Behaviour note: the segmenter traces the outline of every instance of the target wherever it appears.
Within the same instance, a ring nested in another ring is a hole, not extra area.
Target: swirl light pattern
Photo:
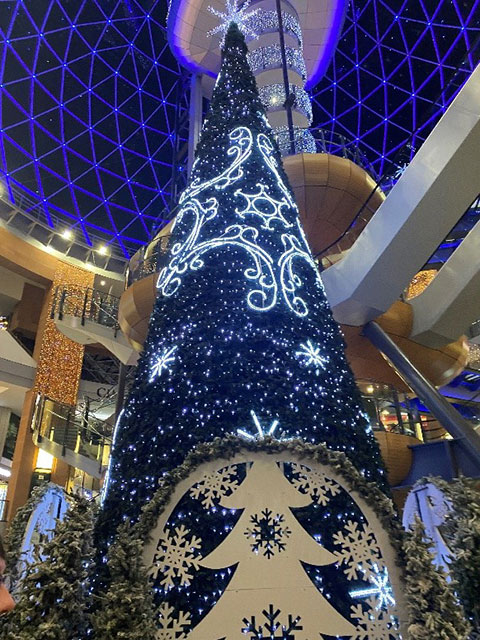
[[[300,224],[296,219],[295,232],[280,234],[284,249],[276,262],[266,247],[268,247],[258,228],[244,224],[234,224],[226,227],[219,236],[210,237],[209,222],[215,222],[220,206],[218,198],[209,196],[203,203],[201,197],[202,192],[222,191],[240,181],[245,174],[244,163],[250,158],[255,145],[265,164],[274,176],[275,182],[283,196],[280,201],[271,196],[268,184],[256,183],[257,193],[245,193],[241,188],[234,190],[234,199],[246,202],[243,208],[236,207],[235,212],[239,218],[247,220],[256,217],[262,219],[261,229],[277,236],[280,228],[287,229],[295,226],[282,212],[299,212],[288,188],[280,175],[278,163],[275,157],[273,144],[264,133],[257,134],[255,142],[252,132],[247,127],[237,127],[229,135],[231,145],[225,154],[234,161],[219,174],[207,181],[194,178],[179,200],[184,204],[177,217],[175,225],[184,224],[186,215],[193,217],[189,232],[184,240],[176,242],[171,249],[171,259],[159,274],[157,286],[165,297],[177,293],[183,278],[189,270],[197,270],[204,267],[203,255],[211,251],[227,247],[236,247],[246,251],[252,262],[244,271],[245,278],[254,282],[257,287],[248,292],[246,299],[249,307],[257,311],[269,311],[277,304],[279,291],[291,312],[301,317],[308,315],[308,307],[304,299],[296,292],[303,287],[303,280],[295,270],[295,264],[298,259],[305,261],[313,270],[315,277],[319,282],[318,269],[307,250]]]

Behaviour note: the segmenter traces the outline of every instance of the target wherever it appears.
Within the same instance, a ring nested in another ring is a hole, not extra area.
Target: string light
[[[245,0],[241,6],[239,6],[239,0],[226,0],[226,8],[225,12],[219,12],[216,8],[209,6],[208,8],[211,13],[220,18],[221,22],[219,25],[207,33],[207,36],[210,37],[218,33],[222,34],[221,41],[222,45],[231,23],[235,23],[238,27],[245,35],[249,35],[254,38],[256,34],[251,27],[251,21],[259,11],[258,9],[248,11],[251,0]]]
[[[280,67],[282,64],[282,56],[280,44],[275,44],[257,48],[248,54],[248,60],[251,70],[255,74],[274,67]],[[290,68],[298,73],[305,82],[307,75],[306,64],[301,50],[290,47],[285,48],[287,63]]]
[[[34,385],[34,390],[38,393],[48,396],[52,400],[74,406],[76,402],[85,346],[74,342],[61,333],[56,327],[54,318],[48,313],[46,317],[41,340]],[[73,312],[76,304],[80,307],[83,303],[85,291],[93,286],[94,274],[65,263],[59,262],[48,297],[46,304],[50,310],[54,302],[54,291],[66,289],[68,293]]]
[[[285,109],[284,105],[286,100],[285,88],[283,84],[276,83],[259,88],[259,94],[265,108],[270,111]],[[290,94],[294,96],[294,102],[293,109],[299,112],[305,116],[311,125],[313,118],[312,107],[309,95],[304,89],[292,84],[290,86]]]

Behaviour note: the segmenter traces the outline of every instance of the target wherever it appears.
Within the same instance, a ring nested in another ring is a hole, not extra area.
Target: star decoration
[[[320,353],[320,347],[316,346],[310,340],[306,340],[306,344],[300,344],[300,350],[294,355],[305,360],[305,364],[308,366],[312,364],[317,368],[316,373],[319,374],[319,370],[320,368],[324,369],[329,360],[328,356],[322,356]]]
[[[272,423],[266,432],[263,427],[260,422],[253,409],[250,413],[251,413],[255,426],[257,430],[257,434],[254,435],[242,429],[237,429],[237,434],[249,440],[262,439],[268,436],[273,436],[274,433],[279,423],[279,422],[276,418]]]
[[[173,355],[177,348],[178,347],[174,346],[169,349],[165,349],[161,355],[156,359],[151,368],[149,382],[151,382],[157,377],[161,376],[162,372],[169,369],[169,365],[176,359]]]
[[[220,32],[222,45],[231,23],[236,23],[240,31],[246,36],[258,37],[250,25],[250,19],[259,12],[258,8],[247,13],[251,0],[246,0],[239,7],[240,0],[226,0],[225,12],[221,12],[210,6],[208,8],[210,12],[219,17],[221,21],[219,25],[207,33],[208,38]]]
[[[389,581],[388,569],[386,567],[381,571],[376,563],[373,566],[373,570],[370,575],[370,580],[373,586],[362,589],[358,589],[350,592],[350,596],[354,598],[367,598],[372,597],[376,598],[376,604],[375,609],[378,610],[392,606],[395,606],[395,600],[392,592],[392,588]]]

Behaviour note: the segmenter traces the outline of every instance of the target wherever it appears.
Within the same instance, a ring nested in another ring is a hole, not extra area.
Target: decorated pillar
[[[32,440],[31,423],[36,399],[39,393],[55,401],[75,406],[76,402],[84,354],[84,346],[70,340],[57,329],[51,313],[56,291],[66,288],[69,293],[78,294],[79,304],[83,297],[85,289],[93,285],[94,276],[92,272],[59,261],[52,284],[45,297],[38,327],[33,356],[37,363],[37,368],[33,388],[26,393],[12,465],[12,473],[9,483],[7,499],[9,503],[9,520],[13,517],[18,507],[25,503],[29,494],[38,451]],[[53,480],[62,483],[67,476],[68,465],[58,460],[54,462]]]

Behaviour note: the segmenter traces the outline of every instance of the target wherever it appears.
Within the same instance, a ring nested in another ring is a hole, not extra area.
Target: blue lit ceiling
[[[170,202],[174,157],[183,157],[184,139],[174,136],[186,114],[186,80],[167,46],[165,36],[166,0],[0,0],[0,31],[4,41],[0,50],[0,169],[13,197],[26,193],[30,214],[59,232],[71,226],[77,239],[93,247],[106,240],[112,251],[127,256],[148,240],[153,222]],[[326,76],[313,91],[315,128],[332,133],[336,141],[343,135],[347,145],[358,146],[378,175],[393,176],[411,157],[478,61],[480,22],[480,0],[351,0],[340,41]]]
[[[450,102],[480,60],[480,0],[350,0],[343,31],[331,64],[324,78],[312,92],[314,99],[314,122],[316,128],[334,132],[336,141],[343,135],[349,145],[357,145],[370,162],[377,176],[381,176],[385,185],[408,163]]]
[[[95,0],[22,0],[14,2],[0,1],[0,25],[3,44],[0,53],[1,111],[0,168],[9,187],[18,200],[19,191],[28,195],[30,212],[54,227],[71,227],[77,238],[94,247],[105,237],[126,257],[148,239],[153,220],[161,214],[169,200],[177,97],[180,71],[168,48],[165,36],[165,0],[150,2]]]

